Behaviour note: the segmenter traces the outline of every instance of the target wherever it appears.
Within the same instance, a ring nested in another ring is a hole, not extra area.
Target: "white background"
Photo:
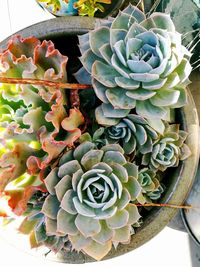
[[[90,266],[94,267],[109,266],[111,267],[124,265],[134,267],[134,266],[145,267],[196,267],[200,266],[200,263],[196,265],[192,265],[188,237],[187,233],[180,232],[166,227],[162,232],[146,244],[139,248],[127,254],[108,261],[86,264],[84,265],[85,267]],[[39,7],[37,5],[34,0],[5,0],[0,0],[0,41],[17,31],[25,27],[40,21],[42,21],[52,17],[50,14],[46,13]],[[30,267],[34,266],[41,267],[45,265],[45,267],[63,267],[67,265],[46,261],[43,259],[36,258],[16,248],[20,245],[16,243],[13,247],[0,237],[0,258],[1,266],[16,266],[16,264],[22,267],[28,266]],[[196,256],[193,250],[193,260]],[[68,265],[77,267],[80,265]],[[6,4],[9,2],[9,6]]]

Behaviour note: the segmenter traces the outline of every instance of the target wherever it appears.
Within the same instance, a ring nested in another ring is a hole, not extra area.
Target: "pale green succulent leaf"
[[[78,213],[78,214],[88,217],[95,217],[96,213],[95,215],[95,212],[93,208],[91,208],[85,204],[80,202],[78,198],[79,197],[74,197],[73,200],[74,205],[76,210]]]
[[[131,200],[135,200],[137,198],[141,191],[141,187],[139,183],[135,178],[130,176],[129,179],[129,180],[125,185],[126,189],[127,189],[131,196]]]
[[[114,231],[112,229],[108,228],[108,227],[105,221],[103,220],[100,221],[101,227],[101,231],[99,233],[92,237],[92,239],[98,243],[99,243],[103,245],[109,241],[113,238]]]
[[[121,198],[117,201],[117,205],[119,210],[122,210],[127,206],[131,199],[131,197],[128,190],[125,188],[123,188]]]
[[[148,99],[151,98],[156,95],[156,92],[151,91],[142,89],[143,88],[139,88],[139,89],[128,91],[126,91],[126,96],[129,97],[134,100],[139,100],[143,101]]]
[[[114,77],[116,77],[119,75],[117,71],[113,68],[112,67],[105,64],[100,61],[95,61],[95,62],[92,66],[92,73],[94,78],[105,86],[112,88],[117,86],[116,82],[115,81]]]
[[[118,229],[123,227],[127,225],[129,217],[129,213],[125,210],[119,210],[121,211],[117,211],[114,216],[111,216],[113,217],[107,219],[106,221],[109,228],[114,229]]]
[[[146,17],[144,13],[145,12],[143,12],[136,6],[132,6],[134,5],[129,4],[122,12],[130,15],[134,17],[137,22],[139,23],[146,19]]]
[[[70,176],[68,175],[65,176],[56,184],[54,188],[55,188],[56,195],[59,201],[61,202],[66,192],[70,189],[71,189],[72,185],[72,181]]]
[[[120,29],[110,29],[110,41],[111,49],[115,49],[112,47],[119,41],[124,39],[127,33],[127,31],[119,28]]]
[[[61,178],[67,175],[71,175],[81,168],[81,167],[78,161],[77,160],[73,160],[68,162],[67,162],[61,166],[60,167],[58,172],[58,176]]]
[[[99,61],[101,60],[96,54],[95,55],[91,49],[88,49],[85,53],[84,52],[80,58],[80,60],[87,72],[91,74],[92,72],[92,67],[95,61]],[[75,77],[77,77],[79,81],[80,80],[79,77],[79,73],[76,73]]]
[[[111,165],[117,163],[121,165],[122,165],[126,164],[126,160],[124,156],[119,152],[115,151],[109,151],[105,152],[105,153],[103,157],[103,162],[108,163],[106,164]]]
[[[46,233],[51,236],[54,235],[58,234],[57,233],[57,221],[49,218],[50,217],[46,217],[45,220],[46,229]]]
[[[128,180],[128,173],[125,167],[117,163],[114,163],[112,166],[113,172],[118,178],[122,183],[126,183]]]
[[[103,170],[105,175],[109,175],[113,172],[113,168],[112,168],[107,164],[103,162],[99,162],[101,163],[97,163],[97,164],[93,166],[93,169]]]
[[[77,214],[77,211],[75,207],[73,199],[76,195],[74,191],[71,189],[67,191],[63,197],[61,202],[60,205],[62,209],[69,213],[74,215]]]
[[[101,103],[103,104],[101,105],[104,116],[110,118],[122,118],[128,115],[130,111],[130,109],[121,109],[117,108],[113,109],[113,106],[110,104]]]
[[[129,176],[135,177],[137,180],[138,174],[138,166],[133,163],[129,162],[128,162],[122,167],[126,168],[128,175]]]
[[[105,255],[106,256],[111,249],[112,247],[112,242],[110,241],[107,242],[103,245],[102,245],[94,241],[92,241],[89,245],[84,247],[83,250],[84,252],[93,258],[98,261],[102,259]]]
[[[100,149],[105,152],[113,151],[117,151],[121,153],[122,154],[124,154],[124,151],[122,147],[118,144],[109,144],[104,146]]]
[[[167,120],[169,119],[168,114],[169,116],[169,111],[168,109],[163,107],[159,107],[153,106],[149,100],[147,101],[145,101],[145,103],[141,101],[140,102],[138,101],[136,105],[136,110],[139,115],[144,117],[147,118],[160,119]]]
[[[78,251],[82,250],[85,247],[89,245],[92,241],[92,240],[93,239],[89,238],[84,237],[80,232],[76,235],[68,235],[69,241],[71,242],[72,246],[72,248]]]
[[[105,117],[102,107],[102,105],[98,107],[97,107],[95,111],[95,115],[97,123],[104,126],[109,126],[116,125],[120,120],[120,118],[113,118]]]
[[[49,195],[45,200],[42,208],[42,212],[48,217],[51,219],[55,220],[57,218],[57,214],[59,209],[59,204],[60,204],[56,196]]]
[[[94,165],[100,162],[101,162],[103,155],[103,151],[95,150],[91,150],[85,154],[82,158],[81,161],[81,165],[87,170],[91,169]]]
[[[112,239],[115,242],[125,243],[129,241],[130,240],[131,232],[131,226],[129,225],[127,225],[121,228],[117,229],[114,230],[114,235]]]
[[[137,206],[133,204],[129,204],[126,208],[126,211],[128,211],[129,215],[128,225],[129,224],[131,225],[137,223],[138,221],[141,217],[141,215],[139,213]]]
[[[61,166],[65,163],[74,159],[73,156],[73,150],[70,150],[68,151],[63,155],[59,161],[59,166]]]
[[[180,93],[178,90],[165,89],[161,89],[157,91],[156,95],[151,98],[150,100],[151,104],[152,104],[159,107],[167,107],[173,105],[177,103],[179,99]]]
[[[90,32],[89,39],[90,45],[93,52],[95,54],[99,57],[101,57],[100,49],[104,44],[109,43],[110,37],[110,32],[108,27],[100,27]]]
[[[136,103],[135,100],[129,97],[123,93],[124,91],[124,89],[122,88],[115,88],[107,90],[106,91],[105,93],[107,98],[112,105],[114,107],[118,109],[127,109],[129,110],[134,108]]]
[[[139,88],[140,84],[140,82],[138,81],[134,81],[134,80],[123,77],[115,77],[115,81],[118,86],[122,88],[126,88],[128,90],[133,90]]]
[[[80,162],[84,155],[91,150],[95,148],[95,144],[91,142],[85,141],[87,142],[85,142],[81,144],[74,150],[73,154],[74,158]]]
[[[47,188],[47,189],[51,195],[54,195],[55,193],[55,187],[60,180],[57,174],[58,173],[58,169],[57,167],[53,169],[45,179],[44,181],[45,185]]]
[[[112,52],[110,45],[111,44],[105,43],[104,46],[103,44],[99,50],[100,53],[104,60],[109,64],[111,64]]]
[[[105,93],[107,89],[107,87],[103,85],[103,84],[99,82],[95,79],[93,79],[92,85],[93,83],[93,88],[97,97],[104,103],[109,103],[108,99],[107,98]]]
[[[71,235],[76,235],[78,234],[78,230],[75,224],[75,220],[76,216],[65,211],[66,210],[60,209],[57,216],[57,231],[66,235],[68,234]]]
[[[75,220],[75,224],[77,228],[78,228],[82,235],[86,237],[86,238],[94,236],[100,232],[101,230],[101,225],[98,220],[96,220],[93,218],[88,217],[78,214]]]

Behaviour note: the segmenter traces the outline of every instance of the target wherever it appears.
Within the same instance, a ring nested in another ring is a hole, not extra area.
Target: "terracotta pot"
[[[187,143],[193,154],[186,160],[180,164],[178,168],[173,168],[168,174],[164,181],[166,186],[166,190],[161,200],[161,203],[168,203],[180,205],[184,202],[191,187],[196,173],[199,156],[198,141],[199,143],[199,125],[197,111],[190,91],[188,89],[188,104],[183,108],[177,110],[176,112],[177,122],[181,124],[182,129],[186,130],[189,134],[187,141]],[[56,46],[61,52],[69,57],[69,68],[73,69],[74,64],[80,67],[80,63],[77,59],[79,52],[77,45],[78,40],[77,35],[83,34],[94,27],[95,20],[91,18],[75,17],[64,17],[53,19],[39,23],[22,30],[17,33],[25,37],[33,35],[42,40],[45,39],[50,39],[54,42]],[[126,245],[119,245],[118,250],[112,249],[111,251],[104,259],[115,257],[135,249],[148,241],[157,234],[167,225],[177,212],[177,209],[161,207],[163,208],[153,208],[147,213],[143,219],[144,222],[141,227],[137,229],[135,235],[133,235],[130,244]],[[58,258],[62,261],[68,263],[81,263],[93,261],[91,258],[81,253],[80,254],[73,252],[66,255],[58,255]],[[5,48],[9,37],[0,44],[1,49]]]

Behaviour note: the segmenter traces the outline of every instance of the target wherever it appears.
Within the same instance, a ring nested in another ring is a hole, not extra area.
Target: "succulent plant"
[[[74,2],[75,3],[78,1],[76,0],[36,0],[42,7],[46,9],[51,13],[57,16],[73,15],[77,15],[78,11],[77,10],[74,6]]]
[[[137,174],[137,168],[135,164],[127,162],[123,154],[123,149],[117,144],[111,145],[107,145],[98,150],[92,142],[84,142],[74,150],[70,150],[60,159],[59,166],[53,169],[44,181],[47,188],[50,194],[46,199],[42,208],[42,211],[45,215],[46,230],[48,235],[56,235],[63,234],[67,235],[72,245],[73,249],[84,252],[97,260],[101,259],[110,251],[112,244],[125,243],[129,242],[132,231],[132,225],[139,220],[140,215],[136,206],[129,201],[135,200],[141,191],[141,187],[136,178]]]
[[[95,29],[86,34],[79,37],[80,48],[82,55],[80,59],[85,70],[91,74],[93,87],[97,96],[103,103],[96,111],[97,122],[103,123],[106,125],[117,124],[121,118],[127,116],[131,109],[136,108],[137,114],[161,124],[161,119],[170,121],[170,108],[175,108],[184,106],[187,100],[185,85],[188,81],[188,77],[192,69],[189,61],[191,54],[181,43],[181,35],[175,29],[175,27],[169,15],[161,13],[153,13],[148,17],[136,7],[129,5],[126,9],[119,13],[115,19],[111,19],[105,22],[97,23]],[[81,70],[75,74],[77,80],[84,71]]]
[[[74,141],[80,137],[81,133],[79,126],[84,123],[84,118],[81,112],[75,108],[70,109],[65,93],[59,89],[40,86],[26,85],[0,84],[0,136],[1,154],[0,165],[0,192],[4,189],[7,183],[21,176],[26,172],[33,174],[37,174],[40,169],[45,167],[53,160],[68,146],[73,146]],[[9,42],[7,48],[0,55],[0,76],[3,77],[40,79],[61,82],[65,82],[67,79],[66,69],[67,57],[60,54],[51,41],[44,41],[41,43],[38,39],[31,37],[24,39],[19,36],[14,36]]]
[[[102,4],[111,4],[111,0],[78,0],[74,5],[78,10],[79,15],[84,16],[94,17],[94,16],[97,11],[104,12],[104,8]]]
[[[149,198],[151,200],[156,200],[160,198],[162,193],[164,192],[164,188],[163,187],[160,183],[159,179],[158,174],[150,169],[146,168],[144,168],[140,170],[138,174],[138,181],[140,184],[142,188],[142,190],[141,194],[138,198],[139,202],[143,204],[146,202],[149,202]]]
[[[148,122],[145,119],[138,115],[132,114],[130,114],[124,118],[117,124],[113,126],[105,128],[105,134],[106,138],[108,141],[108,143],[118,143],[118,142],[122,143],[122,146],[126,154],[130,154],[136,151],[136,147],[137,148],[137,152],[144,154],[149,152],[152,151],[152,146],[154,141],[158,138],[158,134],[157,133],[153,128],[149,126]]]
[[[191,153],[189,147],[183,142],[185,141],[187,137],[187,133],[183,130],[179,130],[179,125],[174,124],[172,125],[168,125],[163,136],[160,136],[160,138],[154,142],[153,147],[151,152],[144,155],[143,154],[142,164],[149,167],[151,169],[155,171],[159,170],[163,172],[164,171],[168,168],[171,167],[177,167],[179,163],[180,160],[185,160]]]

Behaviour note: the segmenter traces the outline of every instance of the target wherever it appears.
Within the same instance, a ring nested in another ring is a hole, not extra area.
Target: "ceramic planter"
[[[178,168],[175,168],[167,173],[168,180],[164,178],[163,182],[166,186],[166,190],[161,200],[161,203],[169,203],[179,205],[183,203],[192,185],[197,169],[199,154],[198,144],[199,140],[198,133],[198,129],[199,125],[197,111],[192,96],[188,89],[188,104],[183,108],[176,110],[176,122],[180,123],[183,130],[186,130],[189,134],[187,141],[187,145],[191,148],[192,154],[189,158],[182,163],[180,163]],[[91,18],[73,17],[62,17],[43,22],[37,24],[17,32],[24,37],[32,36],[32,35],[42,40],[47,39],[47,40],[51,39],[55,44],[55,45],[61,52],[69,57],[69,71],[73,72],[80,67],[80,62],[76,59],[79,54],[79,50],[77,44],[78,41],[77,36],[85,33],[94,27],[95,20]],[[144,222],[141,227],[137,229],[136,233],[132,237],[130,244],[126,245],[119,245],[118,250],[112,249],[111,252],[103,259],[106,259],[118,256],[130,251],[140,246],[148,241],[162,230],[176,214],[177,210],[172,208],[163,208],[153,208],[149,211],[143,214],[143,220]],[[71,263],[83,263],[93,261],[90,257],[80,253],[73,252],[63,255],[58,255],[58,257],[62,262]],[[9,38],[0,43],[0,49],[4,49]]]

